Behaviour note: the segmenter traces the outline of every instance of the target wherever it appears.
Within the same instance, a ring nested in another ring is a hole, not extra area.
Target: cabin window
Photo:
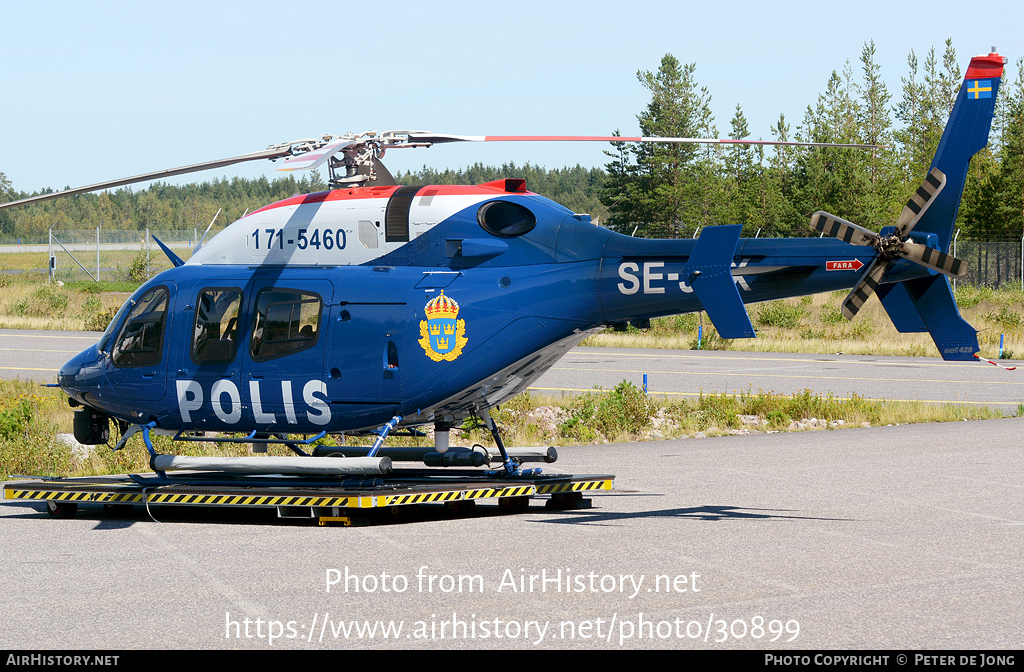
[[[234,360],[237,350],[239,327],[238,323],[242,296],[241,290],[234,288],[211,288],[202,290],[197,297],[191,356],[194,362],[200,364],[228,363]]]
[[[358,238],[361,244],[367,249],[378,249],[378,232],[372,221],[362,220],[358,222]]]
[[[529,209],[517,203],[510,201],[499,200],[486,203],[478,209],[477,216],[478,222],[484,230],[496,236],[509,237],[522,235],[532,230],[536,225],[536,217]]]
[[[261,362],[278,358],[314,347],[318,340],[322,301],[319,295],[297,290],[273,288],[260,291],[256,300],[256,310],[251,341],[251,356],[254,361]]]
[[[166,287],[153,287],[143,294],[133,305],[118,337],[112,353],[113,364],[119,367],[129,367],[150,366],[160,363],[162,356],[162,347],[169,295]]]

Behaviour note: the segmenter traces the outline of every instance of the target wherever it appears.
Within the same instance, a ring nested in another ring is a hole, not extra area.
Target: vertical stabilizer
[[[914,231],[935,233],[938,237],[939,250],[948,251],[951,238],[965,183],[970,158],[987,145],[998,91],[1003,73],[1004,58],[996,53],[972,58],[930,169],[938,168],[946,177],[946,185],[916,226]]]
[[[1003,73],[1004,58],[995,53],[972,58],[930,169],[938,169],[945,177],[945,185],[936,195],[914,228],[915,236],[935,234],[938,250],[948,251],[971,157],[987,145],[998,91]],[[979,349],[976,331],[959,314],[948,279],[940,274],[880,287],[878,293],[883,305],[899,332],[929,331],[943,359],[969,361]]]

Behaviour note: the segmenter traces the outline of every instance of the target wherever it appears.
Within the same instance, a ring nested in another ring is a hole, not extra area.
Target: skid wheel
[[[52,518],[64,519],[73,517],[77,511],[77,503],[73,502],[66,502],[51,500],[46,500],[47,512]]]

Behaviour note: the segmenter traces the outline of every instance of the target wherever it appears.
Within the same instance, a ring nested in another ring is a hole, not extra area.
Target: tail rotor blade
[[[902,256],[935,271],[954,278],[962,278],[968,273],[968,264],[952,256],[930,247],[921,244],[905,241],[903,247]]]
[[[825,234],[851,244],[865,246],[871,245],[879,239],[876,233],[823,211],[816,211],[811,218],[811,227]]]
[[[942,190],[946,183],[946,175],[937,168],[933,168],[926,177],[922,184],[911,197],[903,209],[896,225],[897,231],[902,238],[906,237],[922,217],[936,197]]]
[[[847,320],[852,320],[862,307],[876,290],[879,281],[886,271],[888,263],[880,258],[876,258],[861,278],[859,282],[841,304],[842,313]]]

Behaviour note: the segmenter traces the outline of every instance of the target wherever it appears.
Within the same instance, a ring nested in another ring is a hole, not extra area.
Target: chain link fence
[[[99,233],[99,241],[101,245],[110,244],[135,244],[145,246],[146,230],[112,230],[100,228]],[[60,230],[54,229],[53,234],[65,245],[95,245],[97,241],[97,229],[77,230]],[[154,230],[149,231],[163,242],[188,243],[195,243],[197,232],[191,229],[183,230]],[[29,237],[0,237],[0,246],[46,246],[49,241],[46,234],[41,236]],[[215,234],[212,230],[206,239],[208,240]],[[198,235],[202,235],[201,230]]]
[[[52,240],[47,240],[47,251],[50,258],[48,271],[51,277],[64,282],[78,280],[105,280],[141,282],[170,267],[170,262],[159,248],[152,236],[175,250],[178,255],[186,259],[190,256],[194,245],[194,233],[187,230],[145,231],[99,229],[95,230],[74,230],[52,231]]]
[[[24,255],[25,264],[8,263],[6,273],[42,273],[62,282],[85,280],[106,280],[140,282],[170,267],[170,263],[152,237],[158,238],[184,259],[189,258],[202,231],[192,230],[120,230],[99,228],[86,230],[51,230],[48,236],[27,238],[0,239],[0,252]],[[205,240],[209,240],[217,232],[211,231]]]
[[[977,241],[960,239],[955,241],[951,251],[954,256],[968,264],[968,273],[966,277],[955,282],[963,284],[988,287],[994,289],[1007,285],[1015,286],[1024,290],[1024,241]]]

